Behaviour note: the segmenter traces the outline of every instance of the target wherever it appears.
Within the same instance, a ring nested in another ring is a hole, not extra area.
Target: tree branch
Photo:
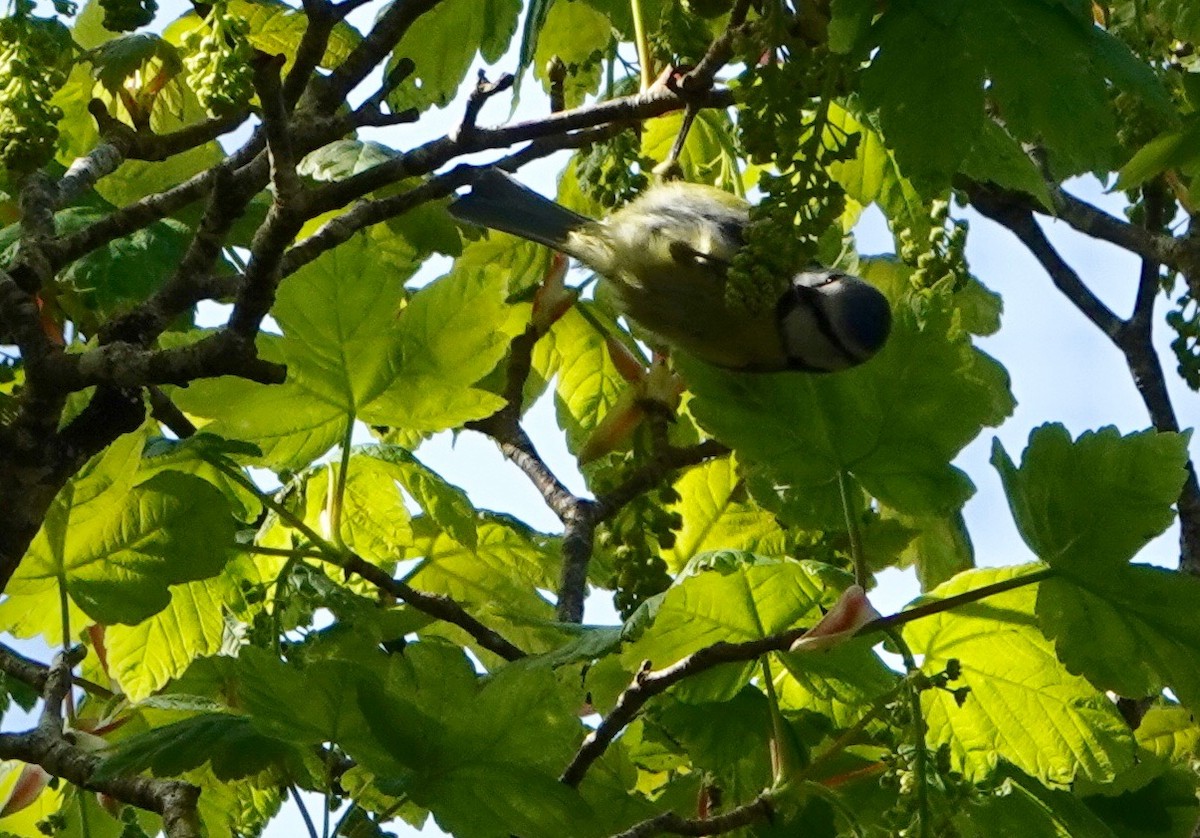
[[[55,205],[60,208],[67,205],[92,188],[103,177],[115,171],[125,159],[125,155],[118,146],[110,142],[103,142],[85,156],[76,159],[60,179],[56,188]]]
[[[0,672],[35,689],[40,693],[44,691],[49,669],[47,665],[22,655],[4,644],[0,644]],[[105,699],[110,699],[114,697],[113,691],[80,676],[72,676],[72,682],[89,693]]]
[[[110,242],[131,234],[172,214],[205,196],[220,177],[229,175],[253,160],[265,147],[265,140],[256,135],[243,149],[220,164],[197,174],[174,187],[145,197],[115,211],[82,229],[62,237],[52,247],[50,257],[55,270],[59,270],[80,257]],[[260,165],[264,175],[267,170],[267,163],[264,158]]]
[[[772,797],[769,791],[763,791],[752,801],[725,813],[697,819],[686,819],[673,812],[667,812],[646,820],[612,837],[615,838],[649,838],[656,835],[669,834],[688,836],[708,836],[726,833],[760,821],[769,821],[772,816]]]
[[[91,386],[108,386],[123,389],[136,389],[151,385],[171,384],[185,385],[193,380],[231,375],[266,384],[280,384],[286,379],[286,367],[257,358],[254,343],[233,332],[221,330],[193,344],[168,349],[146,350],[132,344],[121,342],[106,344],[79,354],[63,354],[54,366],[53,384],[66,392],[75,392]]]
[[[626,504],[641,494],[655,487],[666,477],[679,470],[703,463],[709,460],[729,455],[731,450],[713,438],[686,448],[667,447],[660,451],[653,461],[630,475],[619,485],[597,499],[597,523],[607,520],[617,513]]]
[[[28,683],[37,682],[41,685],[43,708],[36,727],[24,733],[0,733],[0,759],[15,759],[42,767],[47,773],[66,780],[83,789],[105,793],[117,800],[160,814],[163,818],[165,831],[169,838],[201,838],[197,807],[200,790],[189,783],[140,777],[118,777],[100,781],[91,779],[102,758],[75,745],[63,730],[62,704],[72,682],[71,669],[83,657],[85,650],[79,646],[67,652],[57,655],[52,665],[44,669],[23,659],[6,649],[0,647],[0,668]]]
[[[457,626],[462,629],[484,648],[509,661],[525,657],[527,653],[481,622],[450,597],[418,591],[356,555],[351,554],[337,564],[349,572],[357,575],[419,611],[437,619]]]
[[[385,198],[361,201],[350,209],[329,220],[312,235],[290,248],[284,258],[281,271],[282,276],[288,276],[329,250],[345,242],[362,229],[399,216],[424,203],[448,196],[456,189],[469,183],[484,167],[461,164],[446,172],[435,176],[403,193]],[[613,130],[610,125],[594,128],[536,142],[499,160],[493,165],[511,172],[534,159],[539,159],[559,150],[585,146],[609,136]]]
[[[206,211],[186,251],[170,277],[143,302],[129,310],[113,317],[101,327],[99,336],[101,344],[123,341],[148,347],[176,317],[201,300],[234,296],[240,287],[240,277],[212,274],[213,266],[219,258],[226,238],[234,223],[243,213],[252,193],[236,189],[232,174],[221,169],[213,182]]]
[[[1143,245],[1164,239],[1179,242],[1154,231],[1165,224],[1163,198],[1148,193],[1147,228],[1136,227],[1106,216],[1110,221],[1099,220],[1100,211],[1072,198],[1075,213],[1088,214],[1093,230],[1103,227],[1111,231],[1119,228],[1128,248],[1143,255],[1133,312],[1129,320],[1122,320],[1097,298],[1052,246],[1036,221],[1026,199],[1014,193],[991,186],[970,184],[968,192],[972,205],[982,214],[1012,231],[1038,260],[1059,290],[1120,349],[1154,427],[1159,431],[1178,432],[1180,426],[1169,396],[1160,360],[1152,342],[1153,306],[1157,291],[1161,259],[1149,252],[1160,248],[1134,249],[1131,244],[1137,238]],[[1177,505],[1180,518],[1180,569],[1200,576],[1200,488],[1194,463],[1189,459],[1186,465],[1187,474]]]
[[[117,800],[162,815],[164,833],[170,838],[202,838],[197,807],[200,791],[198,787],[182,781],[157,779],[143,776],[115,777],[99,781],[91,779],[103,758],[72,744],[63,736],[50,734],[38,728],[22,733],[0,733],[0,759],[13,759],[40,766],[49,774],[63,779],[83,789],[104,793]]]
[[[284,56],[268,56],[259,52],[252,63],[254,86],[261,104],[261,112],[269,156],[271,177],[275,190],[276,202],[286,205],[291,204],[299,195],[301,187],[296,170],[296,160],[293,152],[287,107],[284,98],[279,74]]]
[[[1047,182],[1053,205],[1054,215],[1076,230],[1094,238],[1112,243],[1134,254],[1168,266],[1183,274],[1194,294],[1200,297],[1200,240],[1173,237],[1164,233],[1154,232],[1115,217],[1067,192],[1055,183]],[[1023,193],[964,179],[955,180],[956,186],[967,191],[974,205],[976,193],[986,192],[1003,205],[1033,213],[1045,213],[1045,209],[1031,197]]]
[[[515,81],[515,77],[507,73],[501,75],[496,82],[489,82],[484,71],[480,69],[476,85],[468,98],[464,115],[459,125],[450,133],[450,139],[457,143],[463,143],[476,129],[478,115],[482,108],[490,98],[512,88]]]
[[[1092,323],[1115,342],[1124,323],[1088,289],[1079,276],[1061,257],[1048,240],[1029,208],[1008,199],[1007,192],[976,184],[969,191],[970,202],[979,212],[1013,232],[1038,260],[1050,276],[1053,283]]]
[[[309,91],[313,104],[318,110],[329,111],[345,100],[348,93],[368,76],[371,70],[393,50],[407,31],[418,18],[433,8],[441,0],[397,0],[386,8],[371,30],[339,66],[329,76],[316,81]]]
[[[522,142],[561,137],[582,129],[646,119],[680,109],[689,103],[699,107],[726,107],[733,103],[731,91],[716,90],[686,101],[674,92],[661,87],[646,92],[596,103],[497,128],[476,128],[458,139],[448,136],[431,141],[355,175],[325,186],[314,194],[314,209],[320,212],[336,209],[394,182],[435,171],[460,155],[506,147]]]
[[[706,53],[698,64],[678,82],[679,89],[690,98],[696,94],[706,92],[712,88],[717,74],[732,58],[735,39],[746,31],[745,21],[751,4],[749,0],[736,0],[731,10],[729,22],[724,32],[711,43]]]
[[[110,115],[106,106],[100,99],[93,99],[87,107],[96,122],[105,143],[92,152],[113,167],[103,174],[111,173],[126,159],[158,162],[200,146],[234,130],[249,118],[250,112],[247,108],[228,115],[208,119],[165,134],[155,134],[147,128],[136,129]],[[111,146],[112,151],[104,151],[105,145]],[[113,152],[118,156],[113,160]]]
[[[319,65],[327,49],[333,29],[348,11],[341,8],[337,9],[327,0],[302,0],[306,21],[306,28],[298,46],[292,66],[283,82],[281,95],[285,110],[289,112],[295,107],[314,77],[314,72]]]
[[[719,642],[700,649],[659,670],[651,670],[650,661],[645,661],[631,683],[618,697],[613,709],[584,740],[559,779],[568,786],[577,787],[590,767],[603,753],[620,732],[635,719],[643,706],[651,699],[684,680],[721,665],[749,661],[771,652],[785,652],[808,631],[808,627],[796,627],[759,639],[735,643]],[[1054,575],[1052,567],[1044,566],[1035,571],[940,600],[927,600],[916,606],[866,624],[855,633],[855,637],[892,631],[905,624],[1001,593],[1039,582]]]

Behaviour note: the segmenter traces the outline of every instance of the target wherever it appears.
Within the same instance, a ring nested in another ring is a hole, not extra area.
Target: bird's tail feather
[[[474,224],[519,236],[559,250],[564,249],[570,233],[583,225],[590,223],[590,219],[574,212],[526,187],[499,169],[488,169],[479,175],[473,184],[471,192],[449,204],[449,211],[454,217]]]

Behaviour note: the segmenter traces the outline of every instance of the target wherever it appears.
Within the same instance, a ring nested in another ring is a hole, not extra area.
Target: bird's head
[[[855,366],[869,360],[882,348],[890,332],[892,316],[887,299],[878,289],[858,277],[835,271],[808,271],[794,277],[791,289],[779,300],[776,315],[790,368],[818,372],[831,372]]]

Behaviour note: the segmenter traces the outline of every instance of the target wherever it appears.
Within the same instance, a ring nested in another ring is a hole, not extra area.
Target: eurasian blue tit
[[[726,303],[725,278],[731,258],[744,243],[750,204],[715,187],[675,182],[653,186],[624,207],[599,221],[582,216],[536,193],[497,169],[482,171],[469,193],[450,204],[450,212],[458,219],[541,243],[575,258],[611,282],[623,313],[665,344],[711,364],[735,370],[765,372],[787,370],[830,372],[861,364],[874,355],[886,341],[891,325],[891,312],[883,294],[860,278],[829,270],[799,272],[772,310],[756,313]]]

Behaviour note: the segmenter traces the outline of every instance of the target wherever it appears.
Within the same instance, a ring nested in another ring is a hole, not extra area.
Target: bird
[[[891,312],[885,295],[859,277],[829,269],[799,271],[773,308],[758,312],[727,303],[725,287],[729,264],[745,240],[750,217],[750,203],[715,187],[676,181],[652,185],[622,208],[598,220],[577,213],[525,186],[495,167],[482,170],[466,193],[449,204],[449,212],[460,221],[507,233],[550,247],[586,265],[611,284],[622,313],[663,344],[712,365],[741,372],[774,372],[792,370],[823,373],[843,370],[866,362],[882,348],[891,329]]]

